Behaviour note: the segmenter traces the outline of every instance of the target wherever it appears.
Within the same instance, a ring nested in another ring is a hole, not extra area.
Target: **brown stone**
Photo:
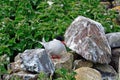
[[[15,55],[14,62],[17,62],[19,60],[20,62],[21,58],[20,57],[22,53],[19,53],[16,57]]]
[[[104,5],[107,10],[109,8],[111,4],[108,2],[100,2],[100,3],[103,7]]]
[[[73,65],[75,70],[76,69],[77,69],[81,67],[93,67],[93,63],[91,61],[81,60],[83,59],[79,60],[75,60]]]
[[[13,73],[17,72],[21,70],[23,70],[22,67],[21,61],[17,61],[17,62],[10,63],[8,66],[8,69],[9,73]]]
[[[107,64],[96,64],[94,68],[100,70],[100,71],[106,73],[104,72],[109,73],[116,75],[117,74],[113,67]]]
[[[59,59],[52,59],[53,63],[54,63],[55,69],[56,69],[64,68],[70,71],[71,69],[72,71],[73,61],[73,57],[72,53],[63,53],[61,58]]]
[[[112,56],[114,56],[119,57],[120,55],[120,48],[114,48],[116,49],[112,49]]]
[[[100,75],[99,71],[96,70],[88,67],[82,67],[80,68],[75,70],[75,72],[78,74],[75,76],[76,80],[102,80],[101,73]]]
[[[110,61],[111,53],[111,49],[109,45],[105,35],[103,26],[99,23],[88,18],[82,17],[84,16],[80,16],[76,18],[68,28],[66,31],[64,37],[65,35],[65,41],[68,48],[69,46],[69,48],[77,53],[82,56],[82,57],[95,63],[106,63],[108,64],[111,60]]]

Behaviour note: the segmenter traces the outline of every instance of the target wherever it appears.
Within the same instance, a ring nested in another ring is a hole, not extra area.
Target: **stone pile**
[[[44,49],[36,49],[26,50],[22,53],[18,54],[15,58],[15,62],[9,64],[8,69],[10,71],[10,75],[7,75],[3,77],[7,80],[9,80],[13,76],[18,76],[23,80],[37,80],[37,79],[39,72],[43,72],[46,73],[47,76],[52,75],[54,74],[55,69],[64,68],[68,70],[69,71],[73,70],[77,73],[75,76],[76,80],[116,80],[118,69],[119,58],[120,52],[120,33],[113,33],[105,34],[103,26],[99,23],[88,18],[81,16],[79,16],[73,21],[66,31],[64,37],[65,35],[65,40],[66,46],[72,50],[71,52],[63,53],[62,52],[62,57],[59,59],[51,59],[46,52],[46,50]]]
[[[114,52],[115,52],[114,54],[120,54],[119,52],[117,52],[113,51],[113,49],[113,48],[118,47],[120,47],[119,45],[119,41],[120,37],[119,38],[119,33],[117,33],[105,34],[105,32],[103,26],[99,23],[88,18],[81,16],[79,16],[73,21],[66,31],[64,37],[65,35],[65,40],[66,46],[70,48],[71,50],[76,52],[79,56],[76,61],[74,58],[74,68],[77,73],[79,72],[79,73],[76,78],[76,80],[88,80],[87,79],[87,78],[85,79],[84,78],[83,74],[86,75],[83,73],[82,75],[83,70],[80,74],[79,69],[80,68],[87,67],[89,67],[93,69],[95,69],[99,72],[100,72],[102,78],[100,79],[99,77],[98,80],[104,79],[102,80],[116,80],[117,73],[113,67],[116,67],[118,70],[118,58],[116,61],[115,58],[117,56],[113,57],[113,53]],[[91,77],[93,78],[88,78],[88,79],[89,80],[97,80],[98,75],[96,75],[96,78],[94,78],[95,76],[92,75],[92,72],[94,73],[94,71],[91,72],[91,70],[89,68],[85,73],[89,72],[89,69],[91,73]],[[110,64],[111,62],[113,63],[117,63],[115,64],[117,65],[113,64],[111,67]],[[111,59],[111,57],[112,58],[112,62]],[[84,69],[86,70],[88,68]],[[89,73],[88,75],[90,75]],[[112,52],[111,50],[112,49]],[[114,58],[114,61],[113,59]],[[100,75],[99,76],[100,78]]]
[[[51,60],[48,55],[44,49],[33,49],[29,50],[26,50],[22,53],[18,54],[15,59],[15,62],[9,64],[8,67],[9,72],[10,70],[10,75],[5,76],[4,80],[5,78],[5,80],[9,80],[14,76],[18,76],[20,79],[25,80],[36,80],[39,73],[42,72],[43,72],[47,75],[53,75],[53,74],[55,70],[54,66]]]

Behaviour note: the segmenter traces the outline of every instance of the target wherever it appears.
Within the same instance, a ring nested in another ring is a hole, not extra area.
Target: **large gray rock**
[[[110,33],[106,34],[106,36],[108,40],[110,47],[113,48],[120,47],[120,32],[116,32],[114,33]]]
[[[96,63],[98,62],[99,63],[109,63],[110,61],[111,53],[111,49],[109,45],[105,35],[103,26],[99,23],[88,18],[82,17],[84,16],[80,16],[78,17],[74,20],[70,26],[66,31],[64,37],[65,35],[65,40],[67,47],[68,47],[72,50],[79,54],[86,59]]]
[[[48,55],[44,49],[32,49],[30,50],[26,50],[21,54],[21,58],[23,62],[22,64],[24,65],[23,68],[23,69],[27,71],[39,73],[41,71],[45,72],[47,74],[53,74],[55,69],[54,70],[54,66],[51,60]]]

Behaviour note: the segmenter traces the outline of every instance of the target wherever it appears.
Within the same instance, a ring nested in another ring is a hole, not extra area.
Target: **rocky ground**
[[[10,74],[6,75],[3,75],[3,80],[10,80],[13,76],[17,76],[23,80],[37,80],[39,72],[43,71],[48,76],[53,76],[56,69],[64,68],[70,71],[74,70],[77,74],[75,76],[76,80],[117,80],[120,73],[119,68],[120,67],[119,63],[120,49],[120,32],[117,32],[105,34],[105,32],[103,26],[99,23],[95,21],[88,18],[82,16],[78,16],[71,24],[66,31],[64,36],[65,38],[66,47],[70,48],[72,50],[65,53],[63,53],[61,58],[59,59],[51,59],[47,53],[45,49],[36,49],[26,50],[22,53],[20,53],[15,57],[14,62],[10,63],[8,66],[8,70]],[[115,1],[117,2],[113,2],[113,9],[116,10],[120,15],[120,4],[118,4],[117,0]],[[120,16],[114,20],[117,24],[120,24]],[[104,4],[108,8],[110,4],[109,2],[101,2],[101,4]]]

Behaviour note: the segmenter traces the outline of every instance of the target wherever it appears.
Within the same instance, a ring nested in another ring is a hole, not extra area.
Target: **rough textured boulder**
[[[73,69],[77,69],[81,67],[93,67],[93,63],[89,61],[84,60],[80,59],[82,60],[75,60],[73,65]]]
[[[65,53],[61,55],[63,56],[59,59],[54,59],[52,60],[54,64],[56,70],[57,69],[64,68],[68,70],[69,71],[71,71],[73,66],[73,54],[71,53]]]
[[[76,80],[102,80],[101,73],[100,75],[99,71],[96,70],[88,67],[82,67],[80,68],[75,70],[75,72],[78,74],[75,76]]]
[[[114,33],[110,33],[106,34],[106,36],[108,40],[110,47],[113,48],[120,47],[120,32],[116,32]]]
[[[99,23],[92,20],[88,18],[82,17],[84,16],[80,16],[78,17],[74,20],[70,26],[66,31],[64,37],[65,35],[65,40],[67,47],[68,47],[72,50],[79,54],[86,59],[92,61],[96,63],[96,62],[101,63],[109,63],[110,61],[111,53],[111,49],[109,45],[105,35],[103,26]]]
[[[53,74],[55,70],[54,66],[51,59],[50,58],[46,52],[46,50],[44,49],[29,49],[31,50],[26,50],[22,53],[18,54],[15,58],[15,62],[9,64],[8,66],[8,70],[10,74],[5,76],[4,75],[4,79],[9,80],[11,80],[12,76],[14,79],[14,76],[16,76],[22,80],[37,80],[37,77],[40,72],[43,72],[47,75],[45,76],[53,75]]]
[[[39,73],[41,71],[45,72],[47,74],[53,74],[55,69],[54,70],[54,65],[53,65],[51,60],[48,55],[44,49],[33,49],[29,50],[25,50],[21,55],[21,58],[24,66],[22,67],[27,71]]]

